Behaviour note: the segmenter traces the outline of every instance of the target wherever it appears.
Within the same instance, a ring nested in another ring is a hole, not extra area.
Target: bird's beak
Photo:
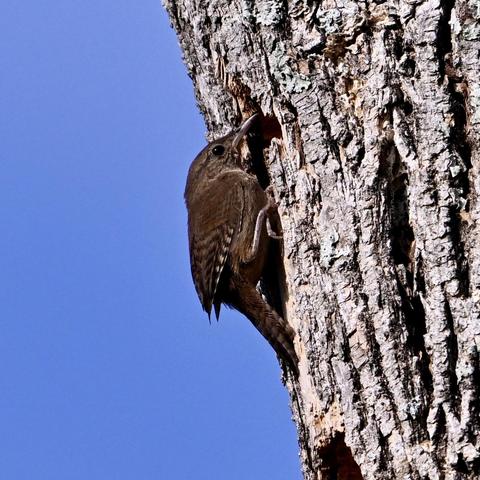
[[[236,150],[238,147],[243,137],[247,134],[255,120],[258,116],[258,113],[256,113],[250,117],[246,120],[244,122],[240,127],[237,132],[232,143],[232,148]]]

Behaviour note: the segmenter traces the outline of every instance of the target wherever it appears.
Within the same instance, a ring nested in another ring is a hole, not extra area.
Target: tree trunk
[[[252,140],[255,170],[263,186],[274,185],[284,235],[283,256],[283,313],[297,333],[296,347],[300,360],[300,377],[286,379],[298,432],[305,479],[471,479],[480,477],[480,356],[480,4],[478,0],[390,0],[384,1],[312,0],[164,0],[179,38],[198,101],[213,138],[226,133],[255,111],[263,111],[262,142]]]

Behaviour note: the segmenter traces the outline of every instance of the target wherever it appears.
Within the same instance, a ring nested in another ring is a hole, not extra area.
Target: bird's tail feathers
[[[295,351],[293,341],[295,333],[291,327],[262,297],[255,287],[237,275],[231,275],[227,303],[231,306],[245,315],[270,344],[280,358],[287,362],[297,376],[298,374],[298,358]]]

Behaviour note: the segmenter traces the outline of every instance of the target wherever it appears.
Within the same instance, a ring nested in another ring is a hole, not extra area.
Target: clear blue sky
[[[274,353],[245,318],[225,310],[219,323],[209,324],[194,291],[189,270],[183,188],[189,163],[204,144],[204,124],[195,106],[191,83],[183,66],[176,38],[159,0],[28,0],[2,2],[0,25],[0,480],[159,480],[214,479],[227,480],[300,480],[295,431]]]

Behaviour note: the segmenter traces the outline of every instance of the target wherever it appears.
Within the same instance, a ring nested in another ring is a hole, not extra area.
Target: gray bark
[[[305,479],[471,479],[480,477],[480,357],[480,2],[476,0],[391,0],[385,1],[309,0],[165,0],[165,4],[180,41],[199,104],[213,138],[225,133],[255,111],[263,111],[270,142],[256,153],[269,176],[262,181],[274,185],[284,236],[284,314],[297,333],[296,349],[300,359],[300,380],[286,379],[298,435]]]

